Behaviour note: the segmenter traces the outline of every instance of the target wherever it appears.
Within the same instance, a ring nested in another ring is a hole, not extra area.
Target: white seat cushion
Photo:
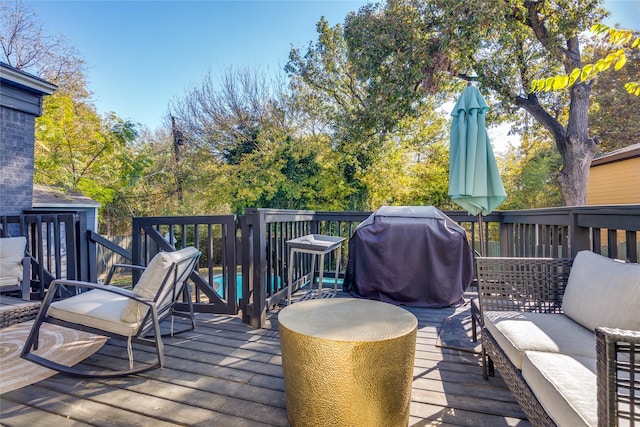
[[[55,318],[104,330],[125,336],[134,335],[140,323],[131,323],[122,321],[121,316],[129,299],[125,297],[97,289],[94,289],[66,299],[52,303],[48,311],[48,315]]]
[[[518,369],[522,369],[522,358],[525,351],[542,351],[575,355],[596,358],[595,334],[562,314],[537,313],[505,311],[484,311],[484,324],[511,361]]]
[[[558,426],[597,426],[597,397],[596,360],[592,358],[534,351],[525,353],[522,365],[522,374],[527,383],[545,410]]]
[[[19,237],[0,238],[0,287],[20,285],[23,275],[23,270],[22,261],[25,256],[26,245],[27,243],[26,238],[22,236],[17,236]]]
[[[594,331],[598,327],[607,327],[631,330],[640,330],[640,264],[625,263],[604,257],[589,251],[580,251],[574,261],[563,298],[562,309],[565,314],[585,327]]]
[[[0,288],[5,287],[11,286],[13,287],[18,285],[22,282],[17,277],[13,276],[9,277],[0,277]],[[3,269],[5,268],[4,265],[0,264],[0,271],[4,273]]]

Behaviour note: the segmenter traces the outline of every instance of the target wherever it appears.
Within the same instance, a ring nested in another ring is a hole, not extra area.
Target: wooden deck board
[[[287,426],[284,389],[277,325],[277,312],[270,314],[271,328],[258,330],[249,328],[236,316],[197,315],[197,330],[164,339],[166,364],[164,369],[124,378],[92,380],[58,375],[37,384],[0,395],[0,424],[10,426],[53,425],[144,425]],[[450,425],[465,426],[530,426],[512,395],[499,377],[484,381],[481,374],[480,357],[475,354],[436,347],[438,332],[444,318],[468,308],[442,309],[408,308],[419,320],[411,410],[410,426]],[[90,365],[105,366],[127,357],[123,344],[110,344],[86,361]],[[144,356],[148,349],[135,347],[136,356]]]

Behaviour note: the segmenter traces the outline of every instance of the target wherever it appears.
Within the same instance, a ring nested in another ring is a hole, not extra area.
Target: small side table
[[[317,234],[311,234],[286,241],[288,245],[289,249],[288,280],[288,294],[287,305],[291,304],[291,298],[293,283],[293,266],[295,253],[307,253],[313,255],[311,264],[310,291],[313,291],[313,283],[316,255],[320,255],[318,292],[317,292],[318,298],[322,298],[323,275],[324,265],[324,256],[332,251],[337,250],[337,254],[336,267],[334,281],[334,292],[337,292],[338,275],[340,267],[341,255],[341,243],[346,239],[343,237],[329,236]]]
[[[405,309],[387,303],[362,299],[337,298],[331,299],[303,301],[283,308],[278,315],[287,416],[292,427],[339,427],[343,426],[362,427],[378,426],[391,427],[407,427],[409,421],[418,320],[414,315]]]

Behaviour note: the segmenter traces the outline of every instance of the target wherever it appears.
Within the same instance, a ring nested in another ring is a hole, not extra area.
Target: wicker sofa
[[[477,258],[477,268],[480,304],[483,321],[482,340],[485,375],[496,367],[533,425],[594,426],[640,425],[640,265],[620,262],[583,250],[573,259],[539,258]]]

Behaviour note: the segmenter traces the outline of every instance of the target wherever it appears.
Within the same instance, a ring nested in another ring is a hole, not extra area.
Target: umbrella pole
[[[479,214],[478,215],[479,237],[480,250],[480,254],[483,258],[485,255],[485,251],[483,235],[483,228],[482,213],[481,213]]]

